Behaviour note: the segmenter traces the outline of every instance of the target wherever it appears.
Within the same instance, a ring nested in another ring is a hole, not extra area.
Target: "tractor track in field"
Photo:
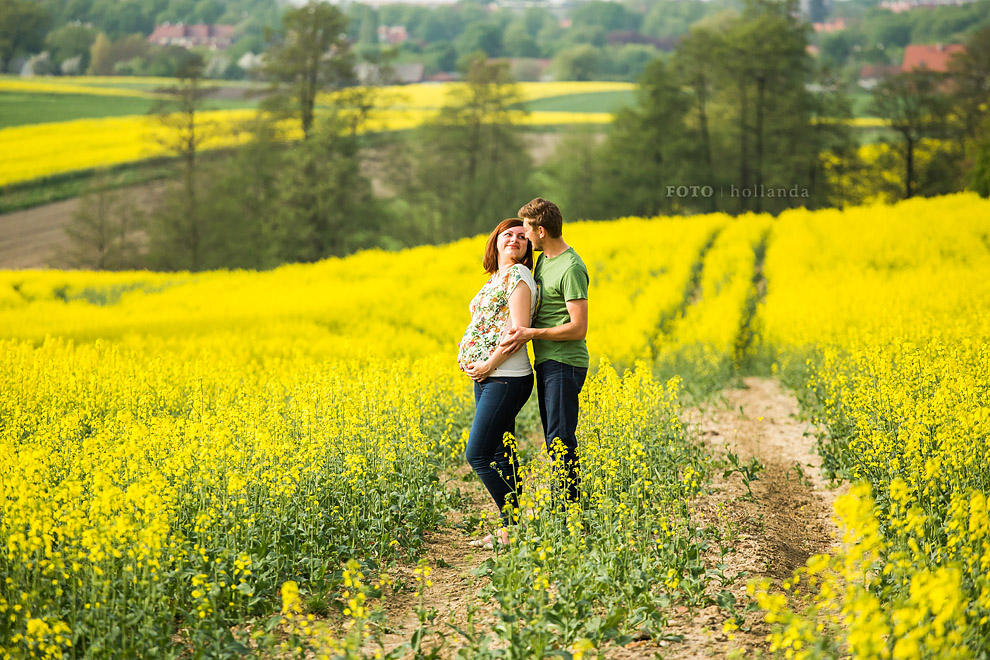
[[[815,428],[800,419],[797,401],[776,379],[748,377],[737,387],[724,389],[717,401],[704,407],[685,411],[684,419],[713,455],[723,456],[732,451],[743,464],[755,457],[763,467],[756,481],[751,482],[752,499],[738,472],[725,477],[716,469],[709,492],[694,502],[694,512],[700,523],[717,526],[731,551],[721,560],[716,547],[709,548],[708,565],[724,562],[726,575],[737,578],[727,589],[736,597],[737,609],[745,616],[745,625],[733,634],[724,630],[722,625],[733,618],[716,604],[695,612],[678,612],[671,622],[671,630],[683,636],[684,641],[658,649],[665,659],[724,658],[734,649],[768,652],[766,639],[769,629],[760,611],[746,612],[746,583],[752,579],[766,579],[778,585],[790,578],[811,556],[833,550],[837,534],[831,517],[836,493],[821,475],[821,459],[815,452]],[[723,588],[714,579],[710,589],[713,595]],[[648,655],[619,657],[653,657]]]

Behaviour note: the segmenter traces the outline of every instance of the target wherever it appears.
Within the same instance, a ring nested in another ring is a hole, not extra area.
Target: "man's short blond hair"
[[[517,215],[522,218],[530,220],[530,224],[534,227],[543,227],[551,238],[560,238],[562,234],[562,226],[563,222],[562,215],[556,204],[542,198],[537,197],[519,209]]]

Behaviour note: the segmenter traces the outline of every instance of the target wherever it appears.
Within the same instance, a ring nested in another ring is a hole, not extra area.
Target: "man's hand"
[[[469,363],[465,369],[465,371],[474,381],[479,382],[485,380],[493,369],[488,361],[477,361]]]
[[[510,355],[526,345],[535,334],[532,328],[515,326],[507,331],[505,338],[499,343],[505,354]]]

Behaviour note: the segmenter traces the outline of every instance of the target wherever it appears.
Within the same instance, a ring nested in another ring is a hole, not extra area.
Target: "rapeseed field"
[[[426,653],[420,633],[394,653],[376,645],[384,598],[433,588],[423,540],[465,505],[458,483],[473,406],[469,381],[456,369],[456,344],[468,319],[467,304],[485,278],[480,265],[484,238],[393,253],[376,251],[265,272],[150,273],[0,272],[0,576],[0,657],[360,657]],[[522,450],[524,488],[512,545],[483,563],[494,618],[446,633],[461,640],[462,657],[589,657],[640,632],[661,640],[675,608],[702,606],[714,572],[705,559],[706,537],[689,510],[705,494],[714,460],[681,421],[683,403],[716,392],[740,372],[774,373],[797,390],[805,413],[819,423],[826,470],[854,484],[836,506],[842,543],[784,584],[753,583],[750,590],[774,627],[769,644],[786,657],[982,658],[990,644],[990,523],[987,516],[990,343],[990,203],[971,194],[885,206],[767,215],[640,219],[567,224],[565,235],[591,271],[589,348],[595,365],[582,394],[582,489],[587,506],[560,508],[538,443]],[[412,582],[402,585],[393,567],[418,563]]]

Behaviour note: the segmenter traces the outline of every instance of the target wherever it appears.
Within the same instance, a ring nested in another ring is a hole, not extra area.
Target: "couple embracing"
[[[558,438],[565,451],[553,453],[555,475],[560,475],[567,500],[577,502],[579,490],[576,430],[578,414],[578,397],[587,375],[589,358],[585,338],[588,320],[588,272],[582,260],[563,239],[561,212],[555,204],[538,197],[519,209],[518,217],[502,221],[488,238],[482,267],[492,275],[470,303],[471,321],[459,346],[458,364],[474,381],[476,412],[466,448],[467,461],[479,476],[501,513],[502,526],[495,534],[470,544],[488,548],[508,542],[508,527],[515,522],[513,511],[518,508],[518,463],[514,447],[503,442],[505,433],[515,434],[515,418],[533,391],[534,375],[525,346],[532,340],[535,359],[535,378],[541,418],[548,452]],[[532,273],[534,250],[543,252]]]

